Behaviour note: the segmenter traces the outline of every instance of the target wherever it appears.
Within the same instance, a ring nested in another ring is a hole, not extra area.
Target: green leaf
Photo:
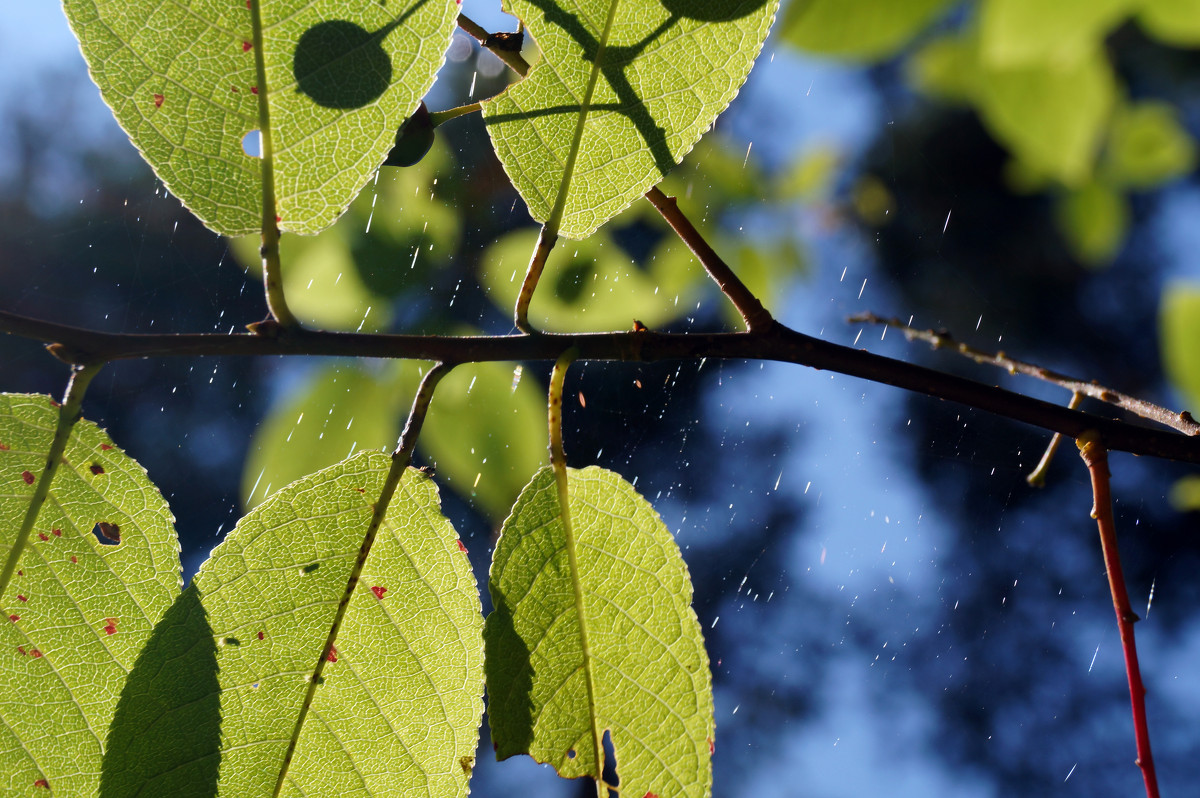
[[[790,5],[781,25],[782,36],[787,43],[809,52],[857,60],[872,61],[886,59],[896,54],[951,4],[951,0],[797,0]]]
[[[157,0],[64,0],[65,9],[93,77],[117,119],[166,186],[212,230],[235,237],[261,229],[264,160],[248,155],[242,146],[245,135],[259,129],[273,156],[273,186],[280,230],[312,234],[334,222],[385,158],[396,132],[432,84],[454,29],[458,6],[450,0],[403,0],[397,3],[345,3],[338,0],[268,0],[180,3]]]
[[[179,549],[169,508],[140,465],[114,446],[107,435],[89,421],[75,424],[65,453],[16,574],[3,598],[4,618],[0,623],[0,789],[4,795],[51,794],[34,787],[42,779],[56,795],[96,795],[105,741],[122,686],[140,650],[180,589]],[[48,396],[2,394],[0,404],[0,556],[6,554],[21,523],[57,423],[58,411]],[[92,532],[100,521],[120,542],[102,541]]]
[[[1109,118],[1116,94],[1116,85],[1111,66],[1103,51],[1097,48],[1068,65],[1042,64],[1001,69],[985,67],[981,70],[975,100],[983,120],[994,136],[1019,158],[1027,161],[1033,171],[1046,173],[1068,186],[1079,185],[1090,176]]]
[[[1119,185],[1135,189],[1148,189],[1190,173],[1196,162],[1196,144],[1180,121],[1177,109],[1166,102],[1147,101],[1120,108],[1113,118],[1103,165],[1104,173],[1108,179]]]
[[[662,179],[691,148],[735,96],[757,56],[774,16],[778,0],[733,0],[704,3],[685,0],[506,0],[503,9],[523,20],[544,56],[525,78],[483,105],[483,116],[499,159],[535,220],[570,238],[584,238]]]
[[[1200,476],[1190,475],[1177,480],[1171,487],[1168,496],[1169,504],[1176,510],[1180,512],[1195,512],[1200,511]]]
[[[541,279],[542,290],[535,293],[530,306],[530,319],[539,329],[562,332],[631,329],[636,318],[652,328],[670,322],[692,309],[685,298],[681,308],[679,294],[660,285],[653,275],[643,270],[602,231],[584,240],[557,248],[550,254]],[[516,302],[523,276],[538,235],[536,228],[508,233],[490,245],[483,255],[480,279],[491,300],[502,310],[510,310]]]
[[[1101,46],[1106,35],[1128,16],[1138,3],[1134,0],[1058,0],[1048,3],[1041,0],[982,0],[980,31],[981,56],[986,64],[997,67],[1010,67],[1048,62],[1067,65],[1087,56]]]
[[[1183,47],[1194,47],[1200,45],[1200,0],[1142,0],[1138,21],[1149,34],[1168,44]]]
[[[486,664],[492,736],[501,759],[525,752],[569,778],[595,774],[599,756],[593,744],[593,729],[610,732],[622,795],[706,796],[711,786],[711,751],[714,729],[710,671],[699,625],[691,606],[692,586],[674,538],[647,502],[617,474],[595,467],[568,471],[574,553],[568,550],[553,471],[542,469],[522,493],[502,530],[493,559],[489,587],[495,609],[485,624]],[[579,585],[572,582],[572,555],[578,560]],[[588,672],[594,682],[594,700],[589,701]]]
[[[117,739],[105,763],[112,794],[172,795],[211,794],[245,796],[272,795],[302,708],[391,462],[387,455],[365,452],[286,487],[246,516],[206,562],[181,600],[174,626],[155,630],[163,645],[148,646],[129,679],[139,690],[126,690],[112,734]],[[395,796],[466,796],[482,708],[482,621],[478,595],[468,561],[450,524],[441,514],[435,485],[421,473],[409,468],[401,481],[345,612],[344,621],[300,732],[281,795]],[[170,747],[158,745],[159,731],[184,725],[192,731]],[[210,653],[181,661],[178,652],[206,650]],[[215,784],[197,784],[197,772],[218,780]],[[206,696],[193,685],[212,685]]]
[[[1128,202],[1123,193],[1097,181],[1091,181],[1059,197],[1056,209],[1056,220],[1073,254],[1083,263],[1094,266],[1108,263],[1118,252],[1125,239],[1130,223],[1130,213]]]
[[[546,460],[545,394],[533,378],[522,378],[522,371],[509,364],[489,362],[460,365],[443,378],[422,430],[418,451],[435,463],[438,475],[461,495],[478,503],[487,514],[498,522],[508,510],[530,474]]]
[[[1200,283],[1176,283],[1168,286],[1162,297],[1159,322],[1160,343],[1165,371],[1168,377],[1178,390],[1182,392],[1190,408],[1200,411]]]
[[[254,435],[244,467],[242,482],[243,505],[250,509],[279,489],[301,477],[333,464],[360,450],[391,448],[395,446],[399,433],[402,414],[419,378],[417,362],[405,362],[394,369],[372,371],[356,365],[346,364],[319,370],[293,391],[291,399],[273,408]]]

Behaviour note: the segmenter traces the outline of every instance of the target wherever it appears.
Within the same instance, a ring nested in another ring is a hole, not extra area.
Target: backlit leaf
[[[791,45],[813,53],[868,61],[884,59],[895,54],[951,4],[951,0],[796,0],[789,7],[781,25],[782,38]]]
[[[671,534],[648,503],[620,475],[595,467],[568,471],[574,552],[565,534],[552,470],[542,469],[522,493],[503,528],[494,556],[489,585],[494,607],[485,628],[489,715],[493,740],[501,759],[525,752],[569,778],[595,774],[598,757],[592,730],[610,733],[622,795],[707,796],[711,785],[711,749],[714,732],[711,679],[699,625],[691,606],[692,589],[687,569]],[[573,581],[572,553],[578,562],[579,583]],[[594,681],[594,701],[589,701],[588,672]],[[585,658],[583,638],[586,633],[590,656]]]
[[[1153,36],[1171,45],[1189,47],[1200,45],[1200,0],[1142,0],[1138,19],[1143,28]]]
[[[4,615],[0,627],[0,795],[96,795],[107,732],[127,674],[151,632],[178,593],[180,576],[179,548],[169,508],[140,465],[114,446],[108,436],[91,422],[78,421],[16,573],[3,598]],[[8,553],[42,469],[58,417],[58,410],[46,396],[0,394],[0,558]],[[101,521],[119,544],[92,532]],[[45,780],[54,793],[33,789],[39,779]]]
[[[1152,188],[1166,181],[1185,175],[1193,169],[1196,161],[1196,143],[1180,121],[1176,108],[1164,102],[1146,101],[1119,109],[1113,119],[1103,165],[1106,176],[1119,185],[1136,189]]]
[[[212,230],[235,237],[259,230],[262,222],[262,160],[246,153],[242,139],[254,130],[269,132],[274,160],[274,189],[281,230],[312,234],[334,222],[385,158],[396,132],[432,84],[453,32],[458,6],[451,0],[404,0],[388,3],[347,3],[336,0],[191,0],[187,2],[115,0],[65,0],[64,6],[93,77],[117,119],[166,186]],[[260,98],[265,98],[269,117],[260,117]],[[261,31],[262,53],[255,46],[257,24]],[[261,58],[265,86],[256,64]]]
[[[390,463],[384,454],[365,452],[286,487],[243,518],[205,564],[135,666],[113,730],[114,743],[105,767],[114,794],[189,795],[257,796],[273,794],[297,722]],[[279,795],[464,796],[473,761],[482,706],[482,622],[478,595],[468,561],[450,523],[441,514],[436,488],[426,476],[410,468],[403,477],[348,605],[334,650],[329,653]],[[160,729],[189,728],[167,747],[159,744]]]
[[[1056,209],[1056,220],[1073,254],[1083,263],[1089,265],[1102,265],[1112,260],[1123,243],[1130,224],[1130,213],[1128,202],[1123,193],[1097,181],[1091,181],[1059,197]]]
[[[585,238],[657,182],[680,161],[735,96],[757,56],[773,18],[778,0],[726,0],[701,3],[683,0],[505,0],[504,9],[524,21],[543,55],[526,77],[483,105],[484,119],[499,159],[536,220],[571,238]]]
[[[1039,0],[983,0],[981,7],[980,38],[982,59],[991,66],[1004,67],[1046,62],[1068,64],[1088,55],[1100,45],[1107,34],[1125,18],[1138,3],[1133,0],[1055,0],[1049,3]]]

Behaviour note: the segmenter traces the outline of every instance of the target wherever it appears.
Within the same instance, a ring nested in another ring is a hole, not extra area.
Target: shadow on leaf
[[[493,593],[494,611],[487,616],[484,631],[485,653],[485,677],[488,694],[488,719],[497,758],[501,760],[517,754],[527,753],[533,740],[532,671],[529,648],[514,627],[512,614],[506,595]]]
[[[216,795],[220,753],[220,688],[218,680],[217,646],[197,589],[193,586],[183,591],[156,626],[129,675],[109,730],[102,767],[99,794],[103,798],[137,795],[206,796]]]

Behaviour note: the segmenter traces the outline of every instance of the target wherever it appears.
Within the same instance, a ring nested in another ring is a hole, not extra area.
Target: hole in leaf
[[[619,777],[617,771],[617,759],[610,731],[605,730],[603,737],[602,743],[604,750],[604,759],[603,780],[606,786],[615,790],[619,785]]]
[[[115,545],[121,543],[120,529],[117,524],[101,521],[94,526],[92,533],[102,545]]]
[[[575,749],[569,749],[566,754],[566,755],[569,760],[573,760],[577,755]]]
[[[251,157],[258,158],[262,158],[261,134],[261,130],[255,129],[245,134],[242,139],[241,145],[245,154]]]

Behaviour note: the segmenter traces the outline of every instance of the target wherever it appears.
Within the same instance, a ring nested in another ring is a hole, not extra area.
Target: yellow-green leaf
[[[1200,0],[1142,0],[1141,7],[1138,19],[1143,28],[1154,37],[1169,44],[1184,47],[1194,47],[1200,45]]]
[[[357,583],[349,581],[391,460],[385,454],[365,452],[286,487],[248,514],[214,551],[134,667],[115,722],[105,773],[110,795],[349,796],[409,795],[433,798],[465,797],[476,745],[482,705],[482,621],[478,594],[466,555],[449,522],[441,514],[435,485],[418,471],[409,468],[398,487]],[[336,642],[315,685],[311,679],[349,585],[354,585]],[[186,730],[163,745],[164,730]],[[290,763],[284,758],[294,740]]]
[[[1095,266],[1105,264],[1114,258],[1124,241],[1130,224],[1130,212],[1127,200],[1122,192],[1097,181],[1091,181],[1061,196],[1057,201],[1056,219],[1072,253],[1084,264]]]
[[[1114,116],[1105,153],[1103,167],[1106,177],[1118,185],[1136,189],[1147,189],[1189,173],[1196,164],[1196,143],[1180,121],[1176,108],[1168,103],[1147,101],[1121,108]]]
[[[1051,3],[1040,0],[983,0],[981,6],[980,37],[982,58],[986,64],[997,67],[1009,67],[1040,63],[1070,64],[1088,55],[1103,43],[1105,36],[1125,18],[1139,2],[1135,0],[1055,0]]]
[[[390,3],[347,3],[336,0],[185,0],[65,0],[64,7],[93,77],[115,117],[167,187],[212,230],[235,237],[260,230],[263,220],[263,179],[271,180],[281,230],[312,234],[333,223],[387,155],[397,130],[432,84],[453,32],[458,6],[451,0],[402,0]],[[273,159],[273,174],[264,175],[263,160],[247,153],[242,140],[253,131],[260,131]]]
[[[1169,379],[1184,395],[1189,407],[1194,411],[1200,411],[1200,285],[1193,283],[1177,283],[1168,286],[1163,295],[1160,308],[1159,331],[1164,368]]]
[[[500,161],[535,219],[570,238],[585,238],[656,183],[681,160],[736,95],[757,56],[774,16],[778,0],[730,0],[703,3],[681,0],[506,0],[503,9],[523,20],[543,54],[525,78],[483,105],[483,116]]]
[[[4,596],[0,628],[0,795],[96,795],[109,728],[126,676],[153,629],[178,594],[180,575],[179,549],[169,508],[140,465],[114,446],[110,438],[92,422],[76,422],[64,456],[13,579]],[[43,467],[58,418],[58,409],[43,395],[0,394],[0,556],[7,555]]]
[[[521,494],[497,542],[489,583],[494,609],[485,626],[487,680],[492,737],[501,759],[525,752],[569,778],[596,774],[603,755],[594,742],[605,733],[610,734],[622,795],[708,796],[714,728],[710,672],[699,625],[691,607],[692,585],[673,537],[648,503],[620,475],[595,467],[568,471],[571,538],[565,533],[553,471],[543,468]]]

